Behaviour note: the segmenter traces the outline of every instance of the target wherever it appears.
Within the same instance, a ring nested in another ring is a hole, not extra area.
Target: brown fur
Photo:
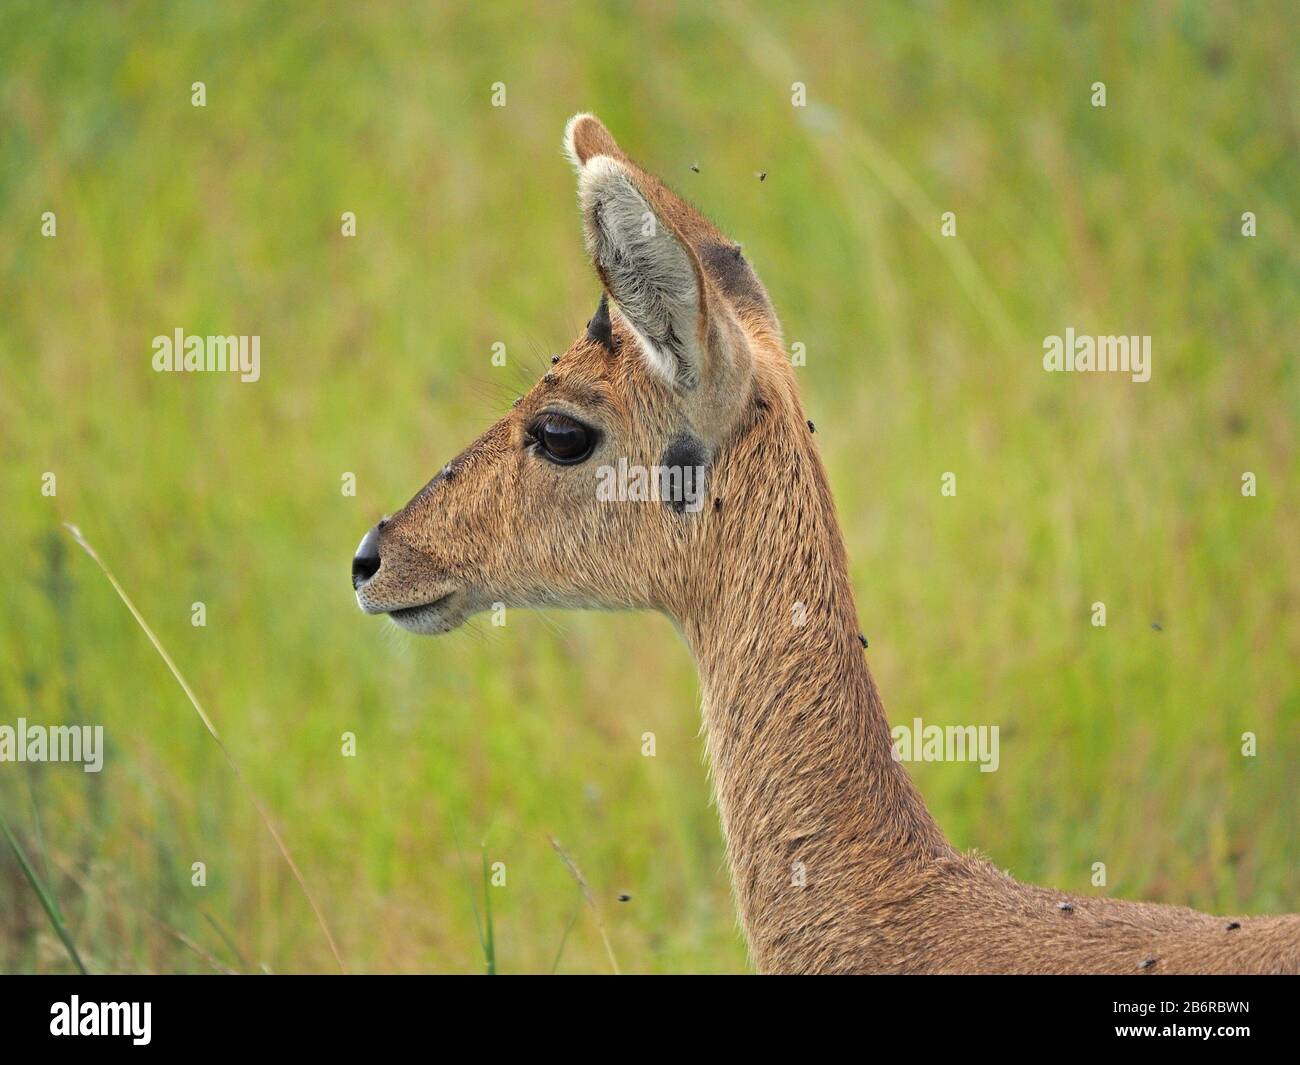
[[[1176,907],[1068,895],[1016,882],[981,859],[956,852],[944,838],[905,771],[892,757],[888,722],[858,640],[857,614],[832,500],[766,292],[730,242],[671,190],[629,161],[599,121],[583,115],[571,123],[570,156],[581,176],[598,156],[617,161],[659,218],[687,248],[698,289],[699,381],[670,382],[652,370],[618,304],[618,260],[595,264],[611,298],[612,350],[583,334],[538,385],[381,529],[382,567],[357,593],[364,609],[377,613],[438,601],[420,623],[422,631],[446,631],[493,604],[656,609],[675,619],[698,662],[709,753],[736,896],[755,965],[763,972],[1279,973],[1300,971],[1300,917],[1220,918]],[[651,467],[683,431],[698,437],[712,456],[706,507],[691,515],[658,504],[597,502],[595,468],[620,457]],[[558,468],[527,449],[524,431],[543,409],[566,410],[604,432],[597,454],[581,465]],[[603,208],[598,196],[584,201],[590,245]],[[792,625],[794,604],[806,608],[806,624]]]

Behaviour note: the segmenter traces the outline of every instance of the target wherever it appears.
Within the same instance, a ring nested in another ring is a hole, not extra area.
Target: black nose
[[[373,577],[380,567],[381,561],[379,549],[379,531],[383,522],[366,532],[359,545],[352,561],[352,584],[355,589]]]

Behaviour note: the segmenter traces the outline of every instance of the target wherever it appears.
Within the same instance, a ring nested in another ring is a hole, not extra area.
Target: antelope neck
[[[704,516],[722,522],[711,539],[719,548],[697,571],[688,614],[679,619],[700,671],[708,747],[735,889],[754,953],[761,965],[766,945],[786,943],[802,929],[821,928],[852,919],[876,891],[888,892],[901,872],[954,855],[907,774],[892,756],[889,722],[865,661],[843,549],[822,467],[809,443],[792,457],[791,484],[779,500],[752,493],[734,493],[721,511]]]

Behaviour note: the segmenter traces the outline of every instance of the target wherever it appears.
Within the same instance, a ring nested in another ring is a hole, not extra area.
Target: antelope
[[[359,607],[416,634],[444,634],[490,606],[651,609],[671,617],[694,655],[701,683],[704,729],[734,893],[753,965],[762,973],[1275,973],[1300,971],[1300,917],[1211,917],[1186,908],[1071,895],[1018,882],[986,861],[953,849],[892,751],[889,723],[867,663],[832,498],[769,295],[741,251],[694,208],[629,158],[598,119],[584,112],[567,122],[563,150],[575,169],[586,245],[603,289],[596,311],[576,340],[513,409],[441,470],[404,508],[365,533],[351,565]],[[703,468],[708,502],[689,511],[680,501],[629,503],[598,499],[601,472],[621,463],[646,468]],[[803,604],[802,624],[792,625],[792,605]]]

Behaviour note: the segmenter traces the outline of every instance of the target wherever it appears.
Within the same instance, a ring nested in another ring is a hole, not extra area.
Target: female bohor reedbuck
[[[659,609],[676,622],[699,664],[709,753],[734,887],[753,959],[762,972],[1294,972],[1300,969],[1300,916],[1221,919],[1182,908],[1066,895],[1021,883],[949,845],[891,748],[891,735],[881,700],[864,659],[843,546],[827,484],[767,293],[737,246],[679,197],[629,159],[597,118],[582,113],[568,122],[563,147],[575,167],[586,242],[605,293],[584,332],[512,411],[439,472],[403,510],[366,533],[353,561],[353,581],[360,606],[418,634],[446,633],[490,605]],[[643,468],[705,467],[706,505],[616,502],[600,496],[601,470],[620,463]]]

